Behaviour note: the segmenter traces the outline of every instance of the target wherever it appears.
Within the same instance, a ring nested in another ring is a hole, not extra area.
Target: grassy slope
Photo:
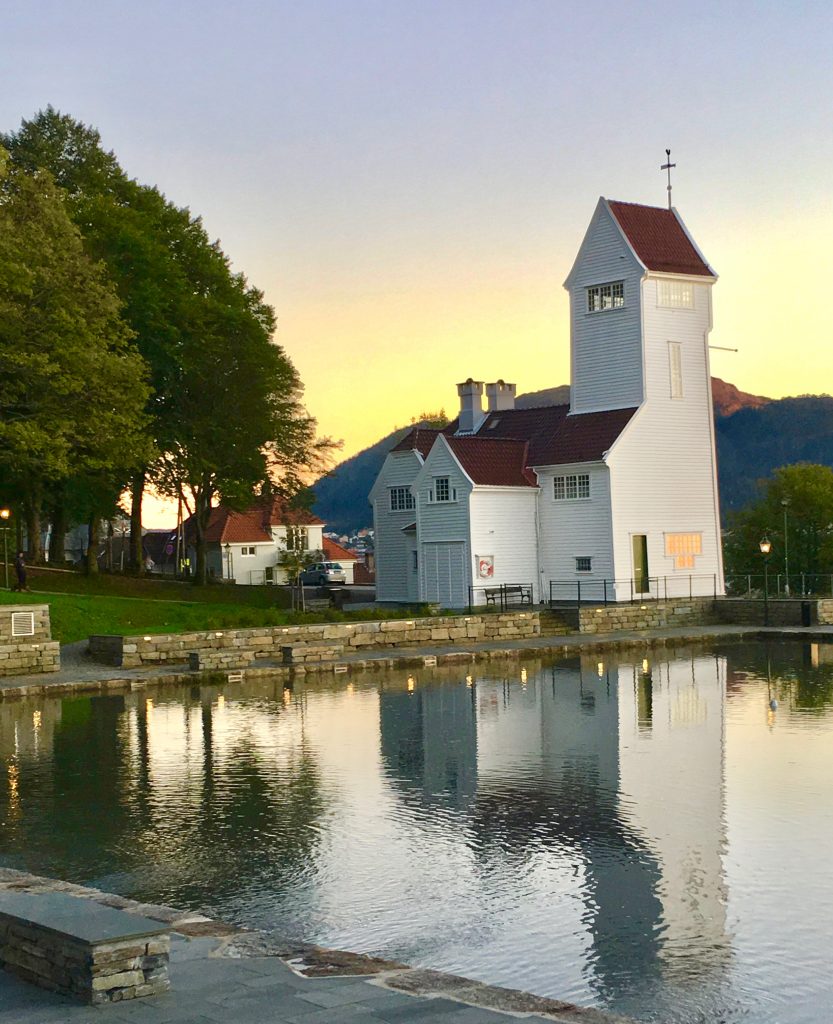
[[[357,618],[394,617],[389,613],[364,612],[347,615],[332,611],[301,615],[276,606],[286,596],[281,589],[213,586],[202,588],[182,584],[104,575],[91,579],[76,573],[35,569],[28,574],[32,593],[18,594],[0,590],[0,604],[49,604],[53,639],[66,643],[84,639],[93,634],[171,633],[220,628],[242,628],[308,621],[339,620]]]

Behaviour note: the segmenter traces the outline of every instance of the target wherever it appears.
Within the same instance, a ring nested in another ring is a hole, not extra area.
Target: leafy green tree
[[[148,396],[144,362],[130,344],[130,333],[120,316],[119,301],[101,266],[86,255],[79,232],[68,216],[61,194],[46,171],[31,174],[9,164],[6,152],[0,149],[0,402],[0,461],[2,477],[25,512],[30,556],[35,562],[42,558],[40,512],[48,488],[75,475],[93,474],[112,483],[140,457],[147,457],[148,441],[143,410]]]
[[[302,572],[323,558],[323,551],[307,548],[307,535],[304,527],[288,526],[286,533],[286,548],[279,553],[278,563],[285,573],[290,585],[293,609],[305,610],[305,598],[303,584],[301,578]]]
[[[727,574],[761,573],[762,569],[759,542],[765,536],[772,542],[770,564],[780,572],[785,563],[785,509],[790,575],[804,573],[809,575],[833,573],[833,467],[808,463],[799,463],[778,468],[770,479],[759,482],[761,497],[732,515],[724,545]]]

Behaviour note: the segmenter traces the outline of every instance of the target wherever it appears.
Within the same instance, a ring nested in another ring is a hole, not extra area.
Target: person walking
[[[24,554],[21,550],[17,555],[14,562],[14,566],[17,577],[17,584],[12,590],[22,592],[28,592],[26,568]]]

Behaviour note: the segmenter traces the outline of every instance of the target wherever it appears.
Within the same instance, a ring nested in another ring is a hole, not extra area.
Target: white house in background
[[[246,585],[259,585],[286,582],[286,575],[279,565],[280,553],[286,550],[288,530],[292,530],[295,536],[305,550],[322,551],[324,522],[311,513],[301,509],[289,509],[280,497],[262,500],[240,513],[221,506],[212,508],[206,532],[206,554],[208,575]],[[192,566],[196,563],[193,520],[192,516],[184,525],[185,540]]]
[[[398,602],[429,601],[456,608],[485,600],[485,591],[504,583],[532,587],[533,601],[576,597],[622,601],[641,595],[705,596],[724,592],[708,345],[712,321],[711,289],[717,278],[676,211],[600,199],[567,280],[571,314],[571,405],[515,410],[515,384],[486,383],[487,409],[482,409],[483,383],[471,379],[459,385],[460,417],[441,432],[417,427],[389,453],[371,492],[376,540],[377,600]]]
[[[340,564],[345,572],[345,584],[354,584],[354,569],[359,560],[358,555],[328,537],[323,536],[323,552],[325,560]]]

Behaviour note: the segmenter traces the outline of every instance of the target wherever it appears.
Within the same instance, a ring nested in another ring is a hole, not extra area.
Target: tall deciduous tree
[[[778,468],[770,479],[761,482],[761,497],[731,516],[724,548],[727,573],[761,572],[760,540],[766,535],[772,545],[770,561],[780,572],[785,563],[785,537],[789,558],[790,574],[833,574],[833,468],[804,462]]]
[[[130,333],[120,316],[119,301],[101,266],[86,256],[79,232],[68,216],[61,194],[47,172],[28,173],[10,166],[5,151],[0,149],[0,414],[0,460],[4,475],[26,512],[30,558],[41,559],[39,513],[47,489],[72,476],[90,474],[113,489],[140,457],[147,457],[148,445],[143,410],[149,393],[143,360],[130,345]]]

